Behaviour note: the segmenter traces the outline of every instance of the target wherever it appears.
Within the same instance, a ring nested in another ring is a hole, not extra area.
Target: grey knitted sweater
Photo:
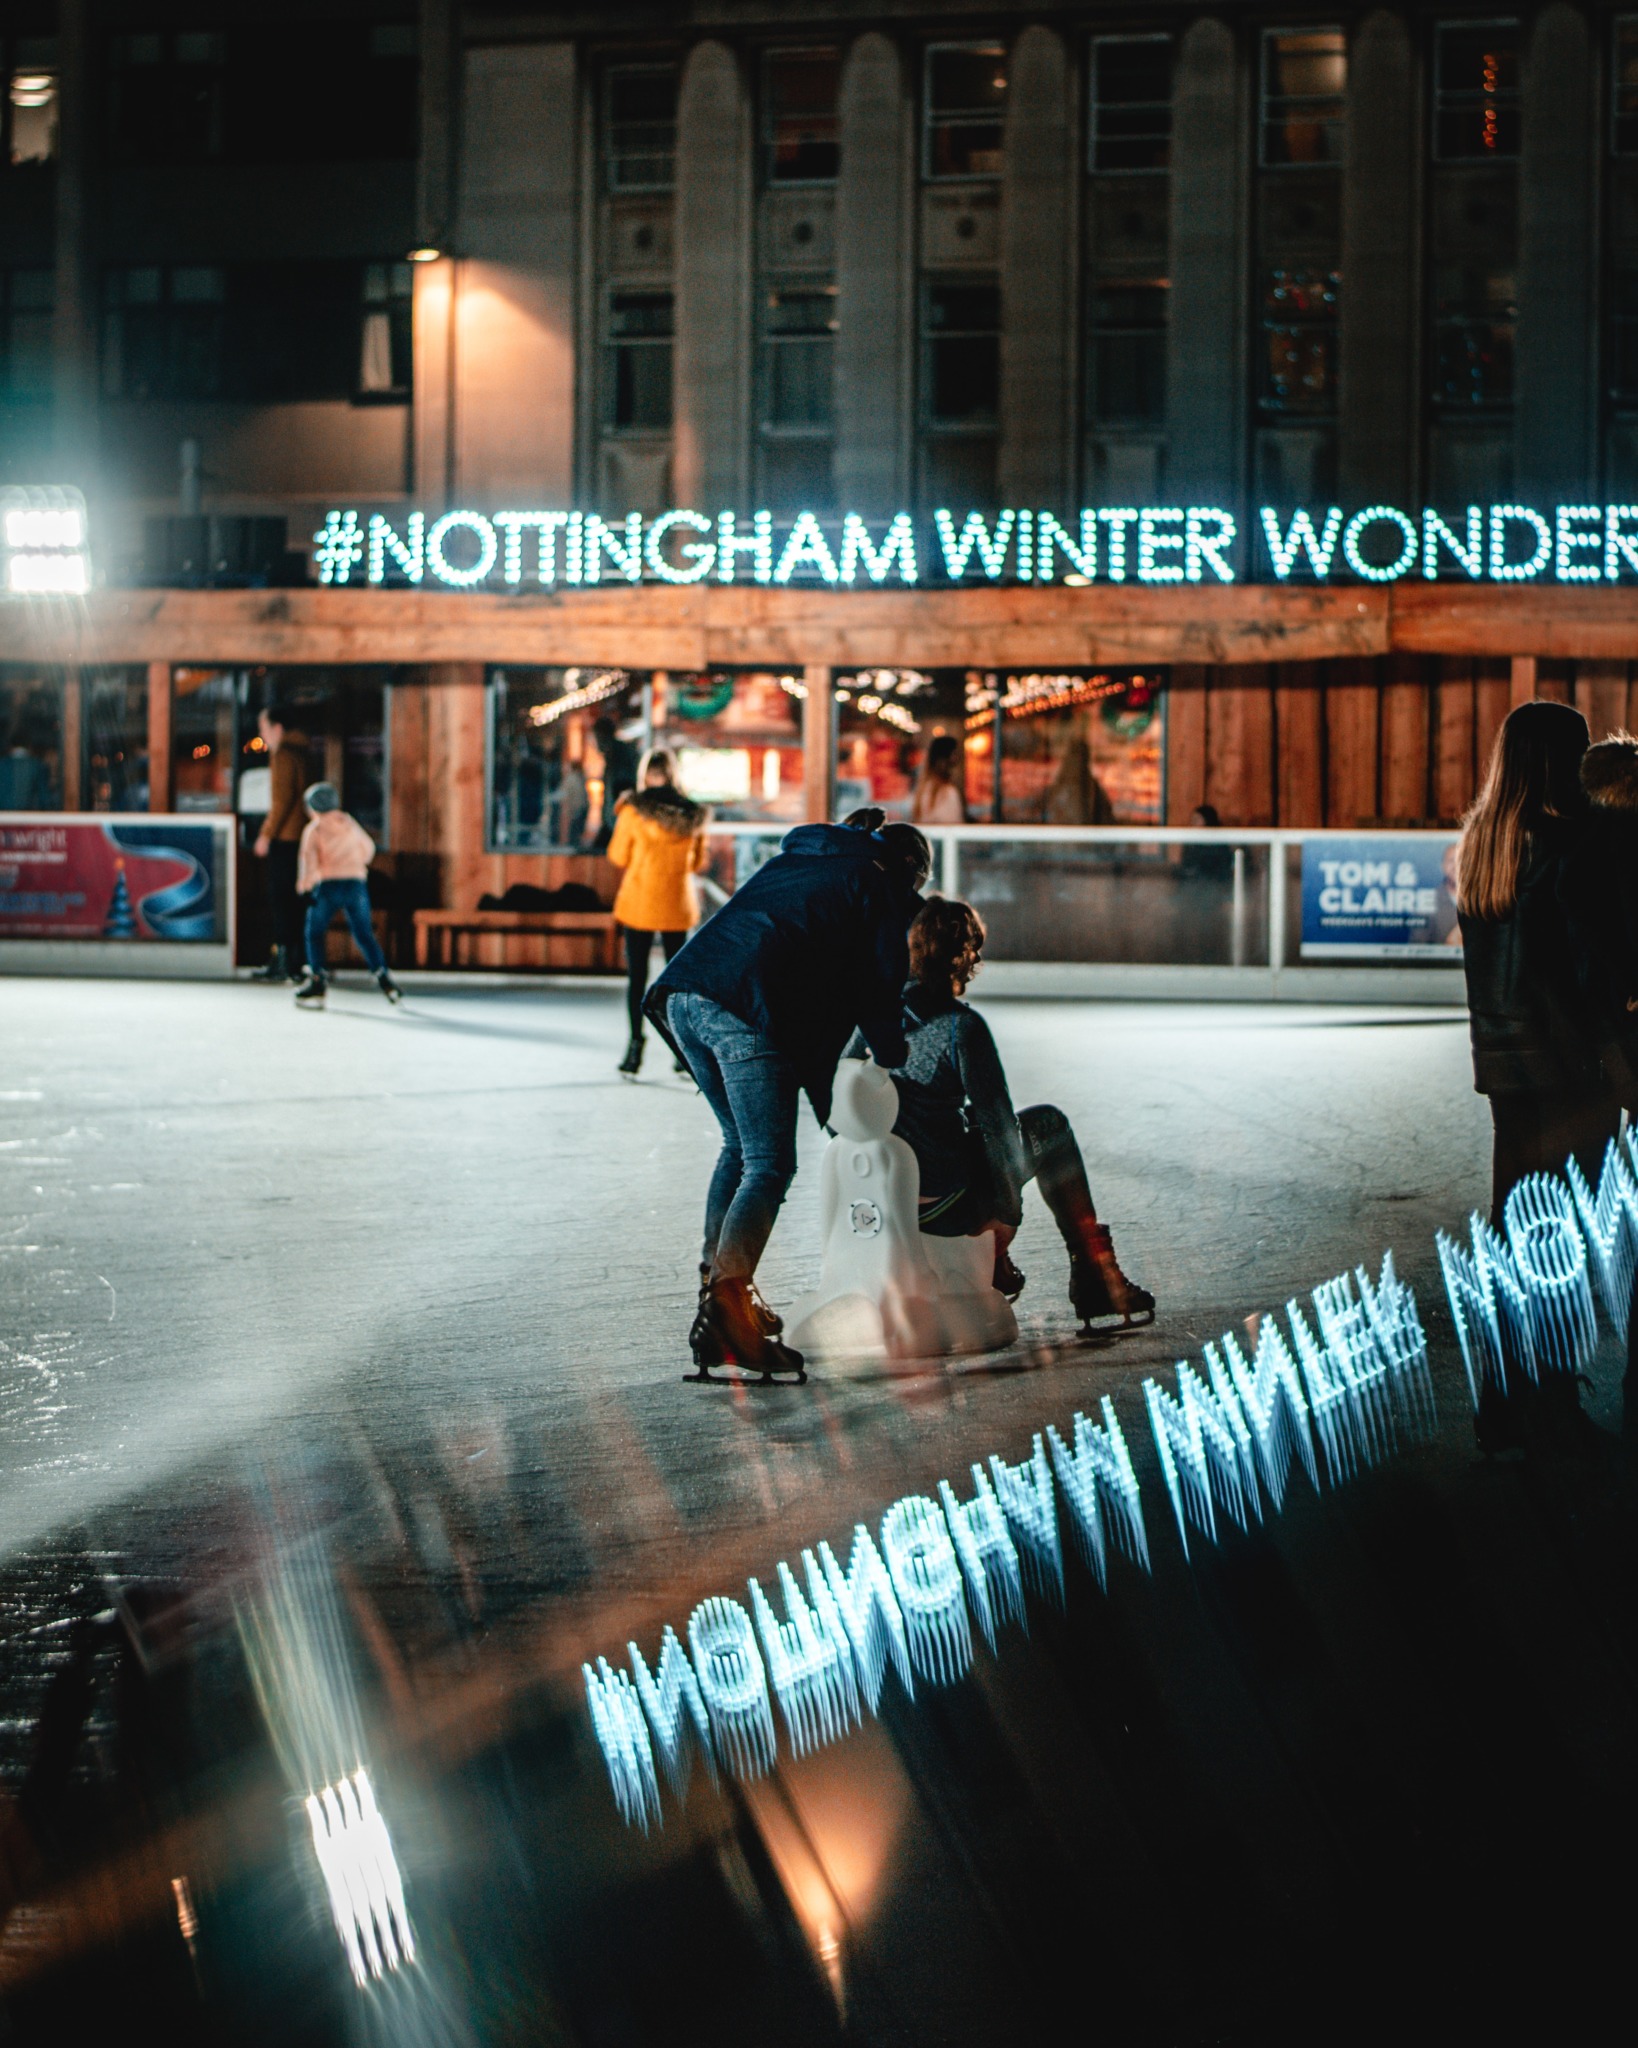
[[[987,1025],[977,1012],[952,996],[912,982],[904,990],[903,1023],[910,1054],[904,1065],[892,1071],[901,1101],[895,1131],[916,1152],[923,1200],[944,1198],[984,1177],[989,1181],[996,1221],[1015,1225],[1021,1218],[1021,1192],[1025,1176],[1023,1146],[1002,1063]],[[856,1036],[849,1055],[862,1058],[866,1051],[862,1038]]]

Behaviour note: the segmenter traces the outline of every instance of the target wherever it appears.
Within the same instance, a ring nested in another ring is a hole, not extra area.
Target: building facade
[[[613,713],[652,732],[656,702],[709,725],[722,683],[747,753],[771,818],[827,800],[832,776],[899,796],[922,727],[966,732],[970,804],[1003,824],[1043,821],[1069,744],[1110,694],[1156,729],[1112,815],[1179,820],[1210,802],[1230,824],[1428,822],[1458,815],[1507,703],[1537,690],[1579,698],[1602,724],[1627,720],[1630,595],[1468,590],[1460,613],[1368,612],[1342,591],[1323,632],[1292,589],[1178,590],[1136,627],[1108,589],[1020,590],[986,614],[919,591],[889,616],[875,591],[819,593],[829,605],[681,627],[649,584],[584,632],[550,612],[532,641],[479,597],[382,592],[368,633],[266,622],[249,593],[310,582],[312,534],[337,504],[390,515],[514,505],[651,517],[671,507],[874,520],[953,508],[1231,507],[1249,547],[1262,508],[1438,507],[1459,543],[1468,506],[1609,506],[1638,495],[1638,16],[1555,1],[1536,9],[905,5],[880,12],[695,1],[663,10],[191,0],[17,0],[0,40],[7,84],[0,214],[0,484],[71,483],[86,491],[109,584],[190,592],[167,626],[104,632],[89,666],[12,628],[4,677],[11,734],[54,726],[53,800],[231,803],[254,694],[297,687],[405,842],[445,829],[410,816],[457,755],[487,778],[460,888],[508,854],[573,844],[566,798],[521,827],[503,762],[532,776],[534,712],[587,688],[582,667],[623,674]],[[1030,674],[1059,726],[1016,722],[1016,804],[986,715]],[[834,763],[803,774],[819,728],[792,707],[827,674],[847,688]],[[862,716],[870,675],[917,676],[923,702]],[[602,778],[589,704],[564,715],[578,771]]]

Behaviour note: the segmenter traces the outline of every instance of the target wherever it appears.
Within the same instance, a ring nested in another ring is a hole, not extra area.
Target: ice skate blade
[[[1096,1337],[1112,1337],[1125,1331],[1146,1328],[1155,1321],[1155,1310],[1132,1312],[1109,1311],[1103,1319],[1082,1318],[1078,1335],[1083,1338]]]
[[[764,1387],[782,1384],[795,1385],[807,1384],[806,1368],[791,1372],[772,1373],[734,1366],[713,1368],[701,1363],[693,1372],[684,1373],[681,1377],[686,1382],[734,1386]]]

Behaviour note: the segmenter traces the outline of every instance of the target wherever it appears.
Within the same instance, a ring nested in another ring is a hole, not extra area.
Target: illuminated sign
[[[629,1668],[582,1666],[590,1717],[622,1817],[645,1828],[660,1817],[660,1774],[680,1798],[694,1757],[750,1778],[772,1769],[777,1756],[776,1701],[793,1756],[840,1739],[878,1708],[889,1665],[904,1690],[955,1683],[971,1665],[975,1627],[993,1651],[1003,1625],[1025,1620],[1025,1591],[1063,1603],[1063,1532],[1103,1586],[1111,1544],[1146,1571],[1151,1562],[1139,1484],[1113,1402],[1104,1397],[1100,1424],[1076,1413],[1067,1438],[1049,1426],[1018,1465],[994,1456],[970,1468],[971,1497],[963,1500],[948,1482],[890,1505],[876,1533],[856,1525],[845,1568],[826,1541],[800,1553],[800,1576],[779,1560],[769,1590],[752,1577],[745,1602],[714,1595],[695,1607],[683,1641],[667,1626],[652,1668],[635,1642],[627,1645]],[[1296,1302],[1287,1303],[1288,1339],[1272,1315],[1258,1320],[1249,1355],[1231,1334],[1205,1349],[1205,1375],[1180,1363],[1172,1390],[1146,1379],[1144,1402],[1184,1552],[1191,1532],[1215,1541],[1218,1510],[1241,1524],[1281,1509],[1294,1460],[1315,1484],[1338,1483],[1431,1427],[1434,1406],[1425,1339],[1411,1291],[1398,1279],[1390,1252],[1374,1285],[1363,1267],[1313,1291],[1313,1325]]]
[[[923,522],[905,510],[873,522],[852,511],[831,519],[806,510],[776,523],[771,511],[705,513],[676,507],[650,519],[636,512],[613,518],[577,510],[452,510],[437,514],[331,509],[313,537],[315,570],[324,585],[403,585],[514,590],[648,582],[854,587],[937,583],[1230,584],[1240,580],[1392,583],[1408,577],[1425,581],[1599,583],[1638,579],[1638,504],[1529,506],[1472,503],[1450,517],[1429,506],[1414,512],[1386,504],[1284,511],[1264,505],[1246,528],[1233,512],[1218,506],[1095,507],[1068,514],[1012,507],[993,513],[939,509]]]
[[[0,489],[0,594],[22,598],[84,596],[91,586],[88,522],[83,496],[67,487],[25,488]]]

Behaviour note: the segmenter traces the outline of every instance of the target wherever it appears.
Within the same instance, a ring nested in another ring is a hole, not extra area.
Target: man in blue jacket
[[[862,812],[846,825],[804,825],[690,938],[648,993],[646,1013],[687,1064],[722,1128],[722,1144],[707,1196],[700,1307],[689,1336],[697,1366],[732,1364],[758,1372],[803,1375],[801,1356],[778,1340],[782,1326],[755,1294],[754,1273],[795,1170],[798,1098],[805,1091],[820,1122],[827,1119],[837,1062],[856,1028],[882,1066],[900,1065],[908,1055],[901,1021],[901,991],[908,972],[907,934],[931,865],[928,842],[912,825],[883,825],[881,812]]]

